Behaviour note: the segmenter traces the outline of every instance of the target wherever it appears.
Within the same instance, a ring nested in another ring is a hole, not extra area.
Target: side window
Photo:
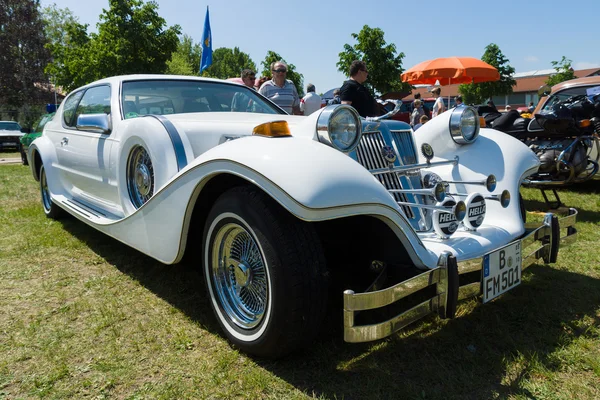
[[[75,111],[78,104],[83,94],[83,91],[79,91],[74,93],[65,100],[63,115],[63,121],[65,125],[71,127],[75,127],[76,123],[74,116],[75,116]]]
[[[74,120],[75,125],[79,115],[92,114],[110,114],[111,110],[110,105],[110,86],[98,86],[86,90],[84,95],[79,104],[76,110],[76,114]]]

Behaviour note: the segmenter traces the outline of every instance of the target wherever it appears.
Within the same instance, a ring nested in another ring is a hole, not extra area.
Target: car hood
[[[252,113],[220,112],[218,113],[199,113],[177,114],[165,116],[172,122],[180,133],[186,136],[194,151],[194,157],[198,156],[211,148],[230,140],[246,136],[251,136],[254,128],[261,124],[274,121],[287,121],[292,136],[303,137],[310,139],[316,139],[316,123],[319,113],[314,113],[307,117],[279,114],[260,114]]]
[[[0,136],[20,136],[18,137],[25,135],[22,132],[14,130],[0,130]]]

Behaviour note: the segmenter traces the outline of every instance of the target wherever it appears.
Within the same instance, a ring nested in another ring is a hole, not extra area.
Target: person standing
[[[370,117],[378,115],[377,110],[376,103],[369,91],[363,84],[366,80],[368,76],[368,73],[365,62],[356,60],[351,63],[349,72],[350,78],[349,80],[345,81],[340,90],[340,97],[342,104],[352,105],[361,117]]]
[[[417,130],[425,124],[429,119],[427,116],[428,115],[422,115],[420,118],[419,123],[414,126],[413,130],[415,131]]]
[[[432,93],[436,99],[436,100],[433,106],[432,114],[432,118],[433,118],[445,112],[445,106],[443,100],[444,99],[440,96],[441,92],[441,88],[437,87],[431,90]]]
[[[341,104],[340,93],[340,89],[335,89],[333,93],[333,98],[329,100],[327,104],[330,105]]]
[[[293,82],[286,79],[288,67],[283,61],[278,61],[271,64],[271,71],[273,75],[272,79],[264,83],[259,89],[259,93],[266,97],[276,104],[289,114],[301,115],[299,95]]]
[[[231,111],[246,112],[250,110],[252,106],[252,102],[249,96],[242,92],[237,92],[233,97],[231,107]],[[241,74],[241,78],[245,86],[254,89],[255,77],[255,72],[250,69],[244,69]]]
[[[422,107],[422,102],[420,99],[416,99],[413,103],[414,108],[412,113],[411,115],[410,122],[411,126],[415,126],[419,123],[421,116],[425,115],[425,113]]]
[[[309,83],[307,86],[307,94],[300,101],[300,110],[307,116],[320,109],[321,107],[321,97],[315,93],[315,86]]]

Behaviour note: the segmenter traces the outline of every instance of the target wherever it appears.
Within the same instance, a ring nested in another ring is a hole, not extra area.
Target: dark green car
[[[44,114],[35,126],[35,129],[31,133],[27,133],[21,137],[20,142],[21,142],[21,146],[20,150],[22,162],[23,165],[28,165],[28,158],[27,160],[28,149],[31,143],[37,138],[41,136],[44,127],[46,123],[50,121],[55,116],[55,112]]]

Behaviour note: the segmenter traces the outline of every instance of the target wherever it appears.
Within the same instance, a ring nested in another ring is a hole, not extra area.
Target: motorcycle
[[[562,99],[557,97],[539,113],[530,118],[521,118],[518,112],[513,110],[503,114],[499,113],[480,111],[489,127],[502,131],[524,142],[538,157],[541,164],[538,172],[526,178],[523,183],[524,186],[539,188],[547,204],[555,209],[562,204],[556,191],[557,187],[580,183],[592,179],[599,171],[600,129],[600,96],[577,95]],[[556,198],[555,202],[548,201],[545,190],[551,190]],[[540,89],[540,96],[548,94],[550,88],[546,86]]]

